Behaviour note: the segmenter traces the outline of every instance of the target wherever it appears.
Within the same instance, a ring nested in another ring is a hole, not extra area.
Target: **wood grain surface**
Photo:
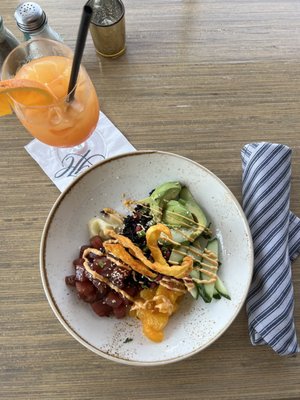
[[[116,60],[99,59],[95,53],[92,40],[89,35],[84,56],[84,63],[96,87],[103,111],[137,149],[155,149],[175,152],[201,163],[220,177],[240,200],[241,196],[241,168],[240,151],[245,142],[268,141],[286,144],[293,149],[291,209],[300,216],[300,5],[298,0],[125,0],[127,40],[127,54]],[[1,143],[0,172],[1,191],[0,226],[1,238],[0,305],[0,399],[66,399],[143,400],[154,399],[191,400],[195,399],[242,400],[300,399],[300,358],[282,358],[266,347],[253,347],[249,341],[245,308],[221,338],[206,350],[184,361],[166,366],[143,368],[123,366],[99,357],[77,343],[58,322],[47,303],[40,280],[38,255],[40,238],[46,217],[59,192],[24,149],[31,138],[13,115],[0,119]],[[44,8],[52,26],[62,35],[69,46],[74,47],[83,1],[75,0],[38,0]],[[293,264],[296,327],[300,338],[300,259]],[[1,0],[0,13],[11,30],[21,39],[12,16],[18,0]]]

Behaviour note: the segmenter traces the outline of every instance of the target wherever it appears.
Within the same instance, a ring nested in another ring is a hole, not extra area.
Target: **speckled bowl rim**
[[[221,337],[234,321],[245,303],[252,279],[254,258],[252,238],[249,226],[246,217],[242,208],[238,201],[231,191],[224,183],[224,182],[208,169],[200,164],[186,157],[169,152],[154,150],[139,150],[139,151],[124,153],[123,154],[108,158],[95,164],[85,171],[79,176],[58,196],[49,213],[45,223],[41,238],[39,258],[40,262],[40,271],[43,288],[50,307],[59,321],[69,334],[75,338],[80,343],[88,349],[97,354],[107,359],[123,364],[137,366],[155,366],[164,365],[180,361],[190,357],[205,349]],[[222,330],[207,343],[199,348],[181,356],[158,361],[134,361],[107,354],[89,343],[76,332],[72,328],[65,319],[61,312],[52,295],[51,289],[47,278],[46,263],[46,244],[49,230],[57,209],[69,193],[77,184],[81,180],[94,169],[99,168],[104,164],[112,163],[116,160],[123,158],[139,157],[148,154],[159,154],[165,156],[177,157],[195,165],[209,174],[214,179],[219,182],[228,193],[232,202],[234,203],[238,210],[243,222],[245,231],[247,235],[250,257],[249,261],[251,274],[249,274],[245,292],[231,319],[227,323]]]

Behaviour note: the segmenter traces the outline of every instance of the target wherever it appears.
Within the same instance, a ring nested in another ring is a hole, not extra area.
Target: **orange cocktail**
[[[31,51],[39,56],[27,62],[21,62],[22,53],[18,55],[17,62],[10,63],[14,65],[20,64],[14,73],[7,73],[9,58],[3,67],[2,78],[9,78],[17,82],[31,81],[43,85],[48,92],[50,100],[39,101],[35,90],[26,90],[26,101],[24,101],[24,90],[21,102],[17,95],[11,95],[12,108],[22,124],[31,134],[42,142],[55,147],[71,147],[82,143],[92,134],[96,127],[99,116],[99,106],[96,91],[85,69],[81,66],[76,86],[74,99],[68,103],[68,88],[72,64],[72,54],[70,49],[59,42],[47,41],[41,47],[38,41],[31,43],[31,49],[22,48],[24,55]],[[17,47],[9,57],[13,58]]]

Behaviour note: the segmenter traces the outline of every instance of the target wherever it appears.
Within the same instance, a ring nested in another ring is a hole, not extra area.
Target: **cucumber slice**
[[[219,294],[220,295],[228,299],[229,300],[231,300],[231,298],[227,289],[219,276],[218,276],[216,281],[215,284],[215,288],[216,290]]]
[[[190,292],[194,299],[198,299],[199,295],[198,285],[195,281],[194,283],[194,287]],[[192,270],[190,273],[191,278],[194,278],[199,279],[200,275],[199,271],[195,270]]]
[[[193,259],[194,265],[198,264],[198,266],[202,259],[202,250],[193,246],[188,243],[182,243],[182,245],[173,247],[169,260],[170,264],[180,264],[185,256],[189,256]]]
[[[207,284],[203,285],[207,298],[209,302],[213,299],[215,286],[215,282]],[[209,241],[207,245],[207,249],[212,252],[218,257],[219,250],[219,246],[217,238],[213,239],[214,240]],[[207,275],[203,272],[201,272],[201,279],[209,279],[209,276]],[[203,269],[208,271],[211,272],[211,269],[208,267],[202,266]],[[209,264],[213,265],[213,264],[206,260],[202,260],[207,264]]]
[[[183,243],[189,241],[190,241],[195,230],[191,228],[190,229],[184,228],[180,228],[176,229],[170,228],[171,234],[172,234],[172,238],[175,242],[179,243]]]
[[[213,298],[218,300],[221,299],[221,295],[219,293],[216,289],[216,286],[214,289]]]
[[[195,262],[196,262],[200,263],[202,260],[202,254],[203,250],[198,248],[191,245],[190,245],[188,249],[186,249],[187,253],[187,255],[193,258],[195,264]]]
[[[204,301],[204,302],[208,303],[212,300],[210,299],[209,299],[204,289],[204,286],[205,285],[194,282],[195,283],[195,287],[197,290],[197,294],[195,289],[191,294],[192,294],[194,298],[196,298],[196,299],[200,296]],[[200,273],[199,271],[194,269],[194,270],[191,271],[190,275],[191,277],[196,279],[200,279]],[[196,297],[194,297],[195,294]]]
[[[196,283],[193,284],[195,285],[193,289],[189,291],[189,292],[195,300],[197,300],[199,296],[199,294],[198,287]]]
[[[186,241],[187,242],[182,242],[181,245],[177,246],[173,246],[169,260],[170,264],[171,263],[177,264],[176,263],[180,264],[185,256],[189,255],[189,251],[190,243]]]
[[[216,255],[217,258],[219,258],[219,245],[218,240],[219,239],[215,238],[209,241],[208,242],[206,247],[207,249],[208,250],[212,252]]]
[[[214,288],[214,284],[210,283],[212,284],[203,284],[203,289],[205,293],[206,299],[207,297],[207,302],[211,302],[213,298]],[[201,272],[201,279],[203,280],[208,278],[206,274],[205,276],[205,273]]]
[[[187,255],[186,253],[186,249],[182,246],[177,246],[179,247],[174,247],[171,252],[171,254],[169,258],[169,263],[180,264],[182,261],[185,255]],[[185,254],[182,254],[183,253]]]
[[[207,247],[208,241],[207,239],[202,236],[200,236],[193,242],[193,246],[203,250]]]
[[[211,302],[211,298],[208,297],[206,292],[205,289],[205,285],[201,284],[198,284],[197,286],[199,294],[204,301],[205,303],[209,303]]]

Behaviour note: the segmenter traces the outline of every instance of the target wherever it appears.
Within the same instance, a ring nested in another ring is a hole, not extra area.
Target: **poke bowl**
[[[205,167],[187,158],[171,153],[150,150],[123,154],[103,161],[84,172],[58,197],[49,214],[43,231],[40,248],[40,270],[43,287],[48,301],[55,315],[68,333],[84,346],[95,353],[110,360],[129,365],[148,366],[167,364],[187,358],[205,349],[221,336],[230,326],[243,306],[250,286],[253,268],[253,249],[250,231],[244,214],[236,198],[222,181]]]

